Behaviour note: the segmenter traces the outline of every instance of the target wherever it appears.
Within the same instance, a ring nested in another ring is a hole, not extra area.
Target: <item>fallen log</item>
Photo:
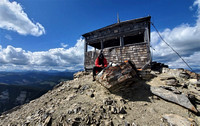
[[[160,87],[156,87],[152,86],[151,87],[150,89],[153,94],[158,96],[164,99],[165,100],[175,103],[188,109],[192,111],[197,113],[198,112],[197,110],[192,104],[186,96],[187,95],[181,94],[176,94],[170,91]]]

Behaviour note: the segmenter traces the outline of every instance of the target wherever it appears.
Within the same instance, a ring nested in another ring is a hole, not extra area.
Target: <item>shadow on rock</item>
[[[135,66],[133,62],[128,61],[126,62],[119,64],[121,65],[114,66],[110,66],[108,67],[98,74],[96,78],[97,82],[98,82],[106,88],[112,93],[123,97],[123,98],[128,100],[131,101],[146,101],[150,102],[149,96],[150,98],[151,94],[149,85],[146,84],[144,79],[150,79],[154,77],[155,76],[150,76],[151,74],[146,71],[138,71]]]
[[[152,93],[150,91],[150,86],[146,84],[144,80],[140,80],[140,82],[135,82],[125,87],[113,92],[111,90],[111,93],[121,96],[121,97],[130,101],[145,101],[150,102],[150,99],[149,99],[152,95]]]

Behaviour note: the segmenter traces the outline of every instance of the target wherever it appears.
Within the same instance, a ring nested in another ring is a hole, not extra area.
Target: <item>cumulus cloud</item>
[[[83,68],[83,65],[84,39],[80,38],[82,39],[77,40],[77,42],[74,47],[68,48],[69,49],[61,48],[57,48],[51,49],[47,51],[34,52],[26,51],[21,48],[16,48],[10,45],[3,49],[1,45],[0,48],[0,70],[52,70],[50,69],[59,70],[67,70],[65,69],[72,70],[78,70]]]
[[[23,10],[23,9],[19,3],[15,2],[16,1],[11,2],[8,0],[0,0],[0,28],[6,29],[7,30],[11,30],[23,35],[27,35],[29,34],[35,36],[39,36],[45,33],[45,30],[43,26],[39,23],[38,22],[34,23],[31,21],[27,15]]]
[[[200,0],[196,0],[193,5],[192,7],[196,7],[197,5],[197,16],[196,23],[193,27],[189,24],[182,24],[172,29],[166,28],[164,31],[160,32],[161,35],[167,43],[169,43],[188,63],[193,69],[199,69],[200,66],[196,65],[200,62],[199,54],[200,54],[200,7]],[[174,68],[178,68],[180,67],[189,69],[169,47],[163,42],[160,39],[156,32],[155,31],[151,33],[151,42],[156,51],[153,51],[153,60],[165,63]]]
[[[64,49],[65,48],[69,45],[67,44],[61,43],[61,45]]]

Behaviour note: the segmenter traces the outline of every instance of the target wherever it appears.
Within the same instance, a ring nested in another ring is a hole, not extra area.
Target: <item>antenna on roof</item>
[[[117,23],[120,23],[119,14],[118,12],[117,15]]]

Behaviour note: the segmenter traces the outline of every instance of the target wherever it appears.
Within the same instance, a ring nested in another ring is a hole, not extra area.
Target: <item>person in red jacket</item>
[[[95,81],[96,72],[100,72],[102,70],[106,67],[107,67],[108,64],[106,58],[104,58],[104,56],[102,52],[100,52],[100,53],[96,60],[95,61],[95,66],[93,68],[93,81]]]

